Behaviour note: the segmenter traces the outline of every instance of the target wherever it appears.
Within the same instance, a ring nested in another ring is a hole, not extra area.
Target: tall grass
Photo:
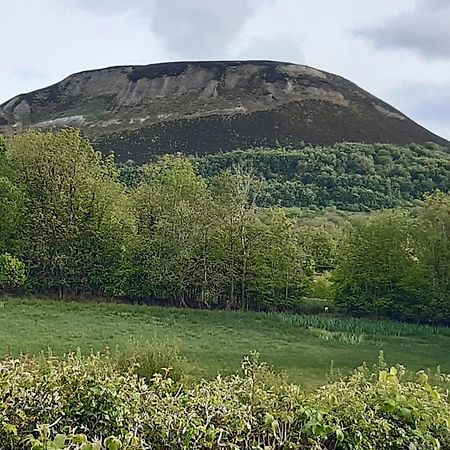
[[[285,313],[267,313],[271,316],[284,323],[310,329],[317,329],[356,335],[379,336],[409,337],[412,336],[450,336],[450,328],[442,326],[423,325],[397,322],[386,320],[371,320],[355,318],[349,318],[322,316],[296,315]]]

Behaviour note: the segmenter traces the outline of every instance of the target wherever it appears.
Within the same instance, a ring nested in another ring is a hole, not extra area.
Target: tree
[[[301,243],[304,250],[309,256],[315,273],[320,274],[330,272],[335,269],[338,263],[340,247],[343,236],[342,230],[338,227],[331,224],[324,225],[318,224],[300,225]]]
[[[213,197],[219,211],[216,230],[216,250],[215,255],[218,269],[222,275],[225,285],[224,299],[226,308],[248,308],[248,293],[250,253],[252,251],[253,237],[252,233],[257,211],[253,187],[254,180],[252,173],[238,165],[231,170],[224,172],[213,179],[211,185]]]
[[[138,238],[134,264],[135,270],[130,287],[136,294],[174,299],[183,304],[197,300],[198,293],[205,302],[209,281],[209,273],[207,255],[208,235],[211,223],[209,215],[211,204],[205,181],[195,173],[192,163],[178,155],[163,157],[158,163],[144,168],[144,180],[135,193],[134,200],[137,214]]]
[[[57,290],[61,296],[67,291],[76,293],[83,290],[102,292],[113,290],[114,273],[121,260],[128,234],[133,233],[133,218],[129,210],[124,189],[117,181],[113,161],[101,157],[81,135],[78,130],[66,129],[53,133],[30,131],[16,135],[9,140],[5,157],[5,171],[10,180],[22,193],[26,211],[19,237],[23,244],[20,255],[30,271],[30,281],[35,288]]]
[[[24,208],[22,192],[7,178],[3,176],[0,176],[0,253],[5,252],[14,252],[18,250],[19,244],[18,238],[21,230],[24,217]]]
[[[301,297],[305,292],[308,282],[312,274],[312,268],[311,261],[301,245],[301,230],[295,226],[294,222],[286,216],[284,209],[274,208],[262,213],[262,217],[252,223],[250,234],[249,259],[249,272],[248,289],[253,295],[254,306],[262,305],[271,307],[286,308],[295,307],[299,302]]]
[[[426,198],[423,208],[419,209],[415,222],[414,235],[414,243],[416,250],[417,262],[421,276],[416,281],[416,290],[420,285],[422,289],[417,293],[426,301],[425,309],[427,316],[437,320],[450,321],[450,299],[449,295],[450,289],[450,196],[439,192]],[[414,280],[411,280],[410,284],[414,286]]]
[[[336,301],[339,305],[358,311],[392,315],[396,317],[413,317],[417,314],[416,299],[415,295],[409,291],[406,281],[417,271],[417,263],[411,237],[411,222],[407,213],[401,212],[388,212],[375,215],[355,222],[354,229],[350,232],[345,245],[343,246],[339,265],[334,276],[337,294]]]
[[[6,155],[7,145],[5,137],[0,134],[0,254],[3,252],[13,252],[17,251],[18,244],[18,232],[21,228],[24,211],[23,198],[21,191],[12,183],[6,175]]]

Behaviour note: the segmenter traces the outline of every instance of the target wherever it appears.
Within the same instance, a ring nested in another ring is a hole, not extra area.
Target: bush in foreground
[[[191,371],[191,366],[184,356],[182,356],[179,347],[168,341],[162,341],[155,343],[147,341],[143,343],[135,340],[130,340],[127,344],[124,349],[118,349],[114,355],[114,359],[119,369],[123,372],[130,371],[146,381],[150,382],[156,373],[165,374],[170,374],[170,378],[176,382],[180,382],[185,379]]]
[[[265,450],[288,449],[396,450],[401,449],[450,449],[450,407],[448,393],[442,388],[433,387],[425,373],[417,374],[414,381],[409,381],[410,375],[401,366],[387,369],[383,365],[372,370],[362,366],[348,377],[330,383],[313,392],[304,392],[299,386],[288,383],[282,375],[277,375],[254,355],[244,358],[241,373],[224,378],[219,377],[211,381],[204,380],[188,387],[174,381],[166,375],[155,374],[148,382],[134,373],[132,369],[121,369],[110,355],[90,355],[70,354],[63,357],[4,359],[0,367],[0,449],[68,449],[78,450],[101,449],[246,449]],[[446,376],[437,374],[444,382]]]

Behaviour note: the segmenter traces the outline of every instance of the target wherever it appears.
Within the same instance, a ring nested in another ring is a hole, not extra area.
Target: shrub
[[[190,370],[190,366],[187,360],[181,355],[179,347],[172,343],[168,342],[161,342],[151,343],[147,341],[143,343],[133,340],[128,342],[124,350],[117,349],[114,359],[119,368],[125,372],[130,371],[149,383],[156,373],[168,375],[174,381],[179,382],[189,374]]]
[[[309,294],[310,298],[315,298],[327,300],[331,303],[334,299],[335,294],[334,293],[334,286],[329,273],[325,273],[315,277],[313,280]]]
[[[52,424],[52,431],[76,430],[80,433],[85,433],[91,437],[115,435],[121,437],[139,425],[142,398],[147,388],[144,382],[132,373],[123,374],[117,369],[109,355],[92,354],[84,357],[79,353],[72,353],[63,357],[43,356],[36,358],[25,356],[19,359],[6,358],[0,364],[0,448],[4,450],[26,448],[22,442],[26,434],[43,424]]]
[[[8,253],[0,254],[0,290],[4,290],[10,288],[14,288],[22,286],[25,282],[26,278],[25,267],[24,263],[19,260]]]
[[[158,373],[147,382],[130,372],[118,370],[111,355],[88,355],[71,354],[63,357],[4,359],[0,367],[0,449],[5,450],[19,449],[52,450],[182,449],[187,450],[219,449],[278,450],[284,449],[339,450],[389,450],[410,449],[433,450],[450,448],[450,404],[447,390],[433,386],[423,371],[410,380],[410,374],[401,366],[388,368],[383,364],[371,370],[362,366],[345,379],[339,379],[309,393],[273,372],[267,365],[259,362],[256,354],[243,359],[241,373],[224,378],[219,376],[214,380],[204,380],[186,387],[180,384],[174,390],[174,380]]]

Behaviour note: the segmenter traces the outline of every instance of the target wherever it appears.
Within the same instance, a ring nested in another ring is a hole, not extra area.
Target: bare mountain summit
[[[79,126],[103,152],[114,150],[119,160],[147,161],[156,154],[180,151],[199,154],[255,147],[298,146],[302,144],[324,145],[344,141],[372,143],[378,142],[400,144],[433,142],[448,147],[449,142],[431,133],[395,109],[344,78],[305,66],[273,61],[222,61],[218,62],[180,62],[135,66],[113,67],[74,74],[51,86],[26,94],[20,95],[0,106],[0,130],[18,129],[32,127],[46,129],[64,126]]]

